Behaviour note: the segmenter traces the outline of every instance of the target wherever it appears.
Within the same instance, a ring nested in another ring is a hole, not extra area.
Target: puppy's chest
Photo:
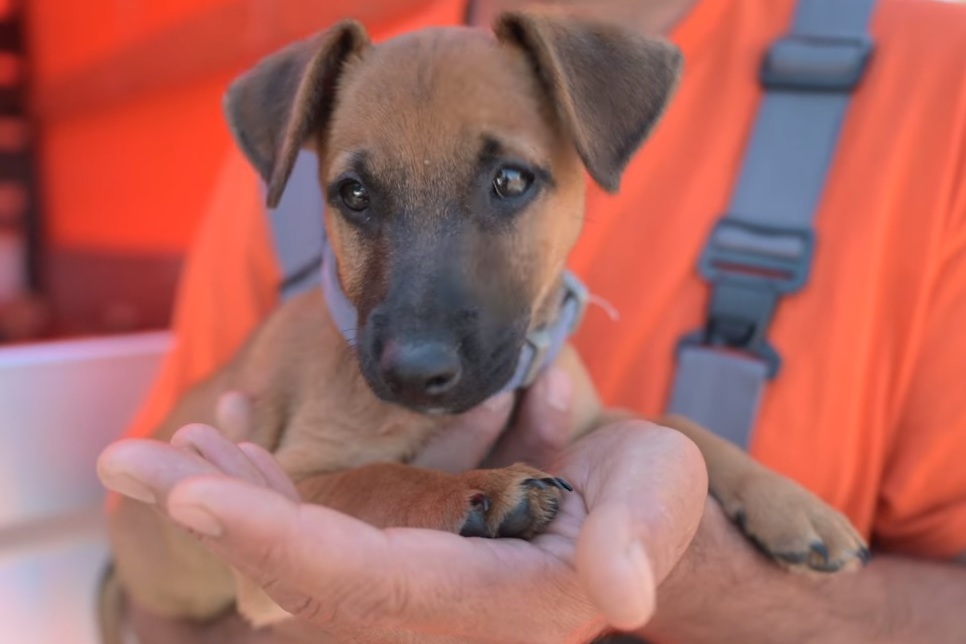
[[[444,424],[445,420],[410,412],[381,403],[349,411],[333,400],[327,403],[321,402],[298,409],[288,420],[275,454],[284,469],[295,479],[313,473],[344,470],[376,462],[408,462]]]

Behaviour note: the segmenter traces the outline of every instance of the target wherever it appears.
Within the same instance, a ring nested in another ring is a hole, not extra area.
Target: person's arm
[[[877,555],[863,571],[826,576],[802,576],[785,572],[756,552],[733,527],[713,500],[709,500],[697,535],[676,568],[658,590],[656,616],[641,633],[651,641],[695,644],[729,642],[794,642],[798,644],[914,643],[946,643],[962,641],[966,628],[966,567],[953,563],[941,563],[887,555]]]

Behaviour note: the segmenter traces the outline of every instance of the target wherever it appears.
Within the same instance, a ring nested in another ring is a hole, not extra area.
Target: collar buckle
[[[526,338],[521,357],[526,361],[523,373],[519,383],[520,388],[528,388],[556,356],[559,352],[567,338],[577,330],[583,318],[589,299],[589,290],[570,270],[563,273],[563,295],[557,319],[547,326],[530,332]]]

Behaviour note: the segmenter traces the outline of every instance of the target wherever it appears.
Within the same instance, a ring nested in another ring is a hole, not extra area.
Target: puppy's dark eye
[[[340,185],[339,190],[339,194],[343,202],[349,209],[359,212],[366,210],[369,205],[369,197],[368,192],[364,185],[356,180],[347,180]]]
[[[496,196],[502,199],[509,199],[519,197],[525,195],[530,189],[534,182],[534,175],[528,171],[523,169],[510,166],[499,169],[493,181],[493,189]]]

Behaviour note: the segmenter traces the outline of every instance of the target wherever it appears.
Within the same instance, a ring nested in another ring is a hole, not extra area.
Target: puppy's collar
[[[529,333],[521,350],[515,373],[500,392],[513,391],[529,387],[544,370],[555,361],[567,340],[580,324],[588,299],[588,291],[579,279],[569,271],[564,272],[561,299],[556,317],[543,327]],[[350,346],[355,346],[358,326],[358,312],[343,291],[337,274],[335,258],[331,247],[326,236],[322,243],[321,286],[331,317]]]

